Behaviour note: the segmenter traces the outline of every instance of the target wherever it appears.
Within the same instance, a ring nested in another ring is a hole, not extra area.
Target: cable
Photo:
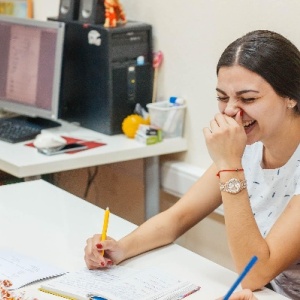
[[[96,177],[98,173],[98,167],[99,166],[95,167],[94,171],[92,173],[91,168],[88,168],[88,176],[86,188],[84,193],[84,197],[82,198],[86,199],[88,195],[91,185]]]

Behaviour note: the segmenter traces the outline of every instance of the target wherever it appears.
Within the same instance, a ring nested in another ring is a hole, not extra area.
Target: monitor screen
[[[16,18],[4,16],[0,16],[0,80],[0,109],[19,114],[32,117],[39,117],[49,119],[57,119],[58,114],[61,72],[64,36],[64,23],[52,21],[41,21],[23,18]]]

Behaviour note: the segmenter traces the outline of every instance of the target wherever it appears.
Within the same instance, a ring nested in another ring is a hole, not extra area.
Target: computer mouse
[[[67,141],[63,138],[61,136],[50,133],[42,133],[38,135],[37,135],[33,143],[34,146],[38,149],[58,149],[64,147],[67,143]]]

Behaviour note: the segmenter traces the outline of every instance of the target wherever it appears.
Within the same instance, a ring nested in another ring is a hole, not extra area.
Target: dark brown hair
[[[300,53],[296,46],[280,34],[266,30],[257,30],[248,33],[230,44],[224,51],[221,56],[217,65],[217,75],[220,68],[226,66],[239,65],[249,70],[254,72],[264,78],[273,88],[277,94],[283,97],[287,97],[297,101],[297,106],[295,106],[295,111],[300,112]]]

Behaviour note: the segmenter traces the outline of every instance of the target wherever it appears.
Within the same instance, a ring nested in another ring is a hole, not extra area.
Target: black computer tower
[[[133,113],[135,107],[138,102],[145,108],[147,103],[151,102],[152,98],[153,80],[152,51],[152,30],[151,25],[132,21],[114,28],[106,28],[102,25],[74,22],[66,22],[65,41],[65,47],[63,61],[59,115],[60,119],[78,123],[82,126],[109,135],[114,135],[122,132],[121,124],[125,117]]]

